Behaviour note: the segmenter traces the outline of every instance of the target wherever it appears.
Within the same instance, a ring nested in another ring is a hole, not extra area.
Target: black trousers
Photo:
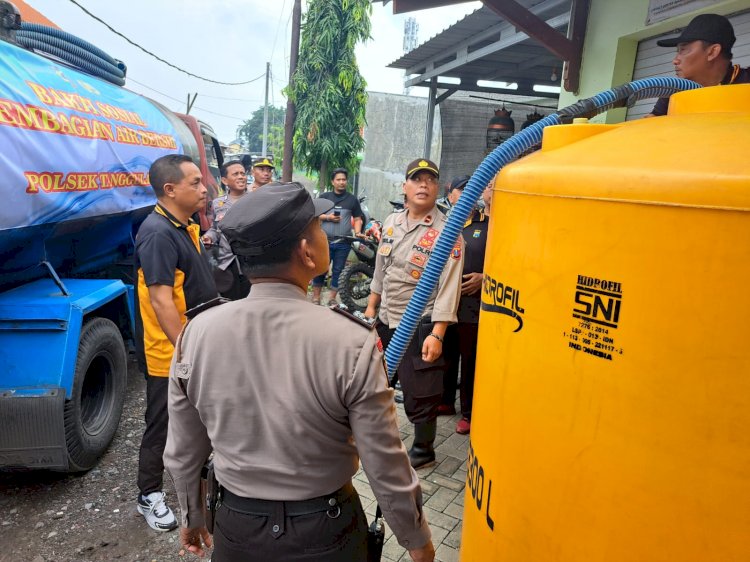
[[[478,336],[478,324],[470,323],[458,323],[456,326],[458,338],[458,344],[460,357],[461,375],[459,388],[460,392],[460,396],[461,412],[463,417],[470,420],[473,402],[474,383],[475,377]]]
[[[356,491],[340,504],[340,513],[335,518],[325,511],[292,517],[280,513],[274,516],[256,515],[238,512],[223,504],[219,507],[215,522],[212,562],[367,562],[367,521]],[[274,502],[281,506],[285,502]]]
[[[162,490],[164,465],[162,459],[166,443],[168,423],[168,410],[167,403],[169,378],[153,376],[146,374],[146,410],[145,414],[146,428],[143,435],[140,448],[137,482],[139,490],[143,495]]]
[[[455,402],[458,387],[460,359],[459,338],[456,324],[452,324],[447,328],[444,339],[443,348],[443,354],[446,360],[446,367],[444,372],[443,385],[443,395],[441,404],[453,406]]]
[[[432,330],[433,325],[428,319],[424,319],[418,327],[409,345],[397,370],[397,375],[400,382],[404,400],[404,409],[408,419],[415,424],[431,421],[437,418],[437,409],[441,402],[443,391],[443,377],[447,364],[443,354],[435,362],[429,363],[422,360],[422,347],[425,339]],[[379,322],[376,329],[385,347],[389,345],[395,330],[388,327]]]

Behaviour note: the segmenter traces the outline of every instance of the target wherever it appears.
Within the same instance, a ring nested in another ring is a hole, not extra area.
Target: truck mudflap
[[[35,389],[33,393],[25,393],[21,391],[0,391],[0,469],[16,468],[35,468],[67,471],[68,467],[68,457],[65,438],[64,417],[65,390],[58,387],[43,390]]]

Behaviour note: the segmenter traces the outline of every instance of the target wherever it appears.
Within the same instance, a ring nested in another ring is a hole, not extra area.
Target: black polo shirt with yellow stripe
[[[185,311],[218,296],[210,264],[200,238],[199,225],[192,223],[186,226],[158,203],[154,210],[143,222],[136,236],[135,250],[137,331],[136,346],[141,366],[150,375],[164,377],[168,375],[174,348],[159,324],[149,296],[148,287],[152,285],[173,286],[172,297],[184,325],[185,321]]]
[[[741,84],[745,84],[750,83],[750,68],[742,68],[737,64],[733,65],[730,65],[725,75],[720,84],[722,85]],[[659,98],[650,113],[655,116],[659,116],[668,115],[669,97]]]

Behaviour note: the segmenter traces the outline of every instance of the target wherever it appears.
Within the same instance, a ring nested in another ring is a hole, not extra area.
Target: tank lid
[[[750,212],[750,166],[746,163],[750,150],[750,85],[733,85],[694,90],[677,94],[668,116],[636,120],[614,125],[586,123],[546,127],[541,150],[502,169],[497,184],[498,190],[534,195],[593,199],[644,204],[685,206]]]
[[[669,116],[701,113],[719,113],[736,112],[741,113],[750,111],[750,84],[732,84],[715,86],[680,92],[674,94],[670,97],[668,113]]]

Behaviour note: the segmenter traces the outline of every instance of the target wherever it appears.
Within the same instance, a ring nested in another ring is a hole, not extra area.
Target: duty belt
[[[288,501],[267,500],[241,497],[222,487],[222,504],[234,511],[248,515],[263,516],[272,516],[280,512],[289,517],[293,517],[322,512],[328,512],[329,517],[334,518],[338,517],[341,511],[341,504],[345,503],[355,492],[353,485],[349,482],[338,490],[329,494],[306,500]]]

